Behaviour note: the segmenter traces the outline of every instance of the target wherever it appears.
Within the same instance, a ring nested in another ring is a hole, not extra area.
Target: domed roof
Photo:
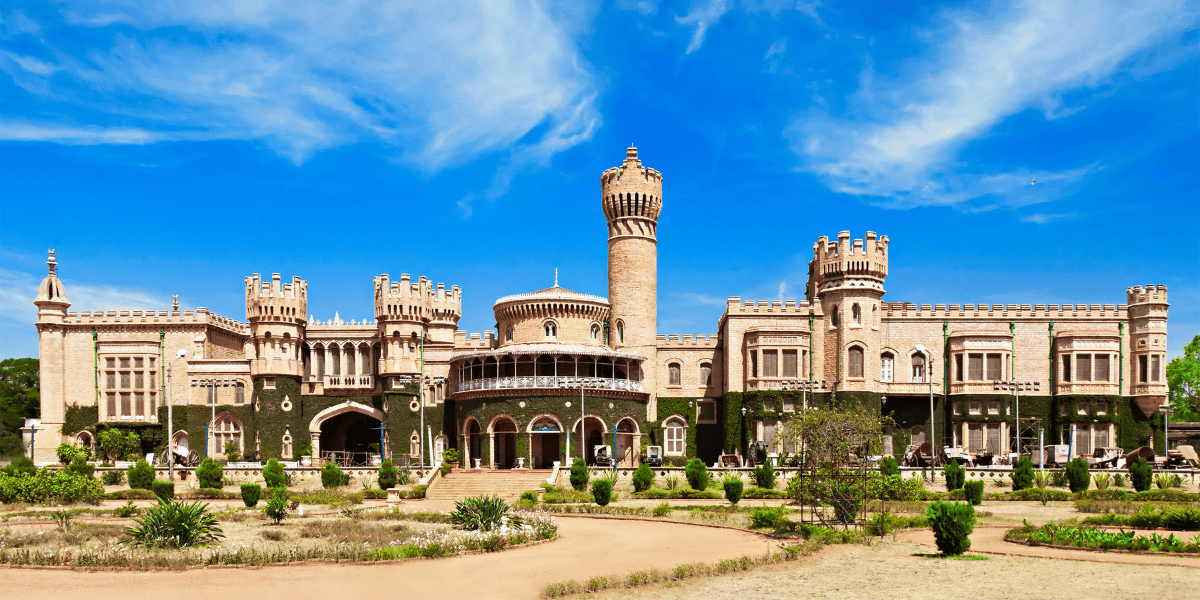
[[[56,274],[56,269],[55,250],[50,250],[47,264],[49,268],[48,275],[42,282],[39,288],[39,292],[35,302],[54,302],[70,304],[65,295],[65,289],[61,281]]]
[[[497,306],[512,302],[537,301],[563,301],[586,302],[608,306],[608,299],[601,297],[579,293],[561,287],[557,285],[535,292],[506,296],[499,299],[493,305]]]

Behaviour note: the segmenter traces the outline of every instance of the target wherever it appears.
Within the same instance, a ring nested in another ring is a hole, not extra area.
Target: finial
[[[555,274],[554,287],[558,287],[558,270],[559,269],[555,268]]]
[[[174,295],[173,294],[173,298],[172,311],[179,311],[178,294]]]
[[[637,148],[631,143],[629,148],[627,148],[627,160],[636,160],[638,155]]]
[[[55,258],[56,250],[54,249],[49,249],[49,256],[47,264],[49,268],[49,276],[56,276],[56,256]]]

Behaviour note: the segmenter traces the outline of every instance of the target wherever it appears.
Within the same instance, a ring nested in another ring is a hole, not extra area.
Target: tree
[[[20,358],[0,360],[0,456],[24,454],[24,449],[20,429],[27,418],[39,418],[40,411],[39,361],[33,358]]]
[[[1169,403],[1174,412],[1170,420],[1189,422],[1200,421],[1200,335],[1196,335],[1183,349],[1183,355],[1170,361],[1166,368],[1169,391]]]

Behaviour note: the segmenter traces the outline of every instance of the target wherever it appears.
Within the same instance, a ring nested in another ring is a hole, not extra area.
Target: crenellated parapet
[[[836,242],[831,242],[827,236],[820,237],[813,247],[814,258],[809,262],[809,299],[827,290],[838,288],[863,288],[876,290],[882,294],[888,268],[888,236],[877,237],[875,232],[867,231],[865,239],[851,239],[849,231],[841,231]]]
[[[434,285],[432,281],[423,276],[413,283],[408,274],[402,274],[399,282],[391,281],[389,275],[383,274],[374,278],[374,289],[375,311],[377,321],[402,322],[421,324],[456,325],[462,315],[462,291],[456,284],[448,290],[442,282]]]
[[[246,316],[251,323],[290,323],[303,325],[307,318],[307,282],[295,275],[291,283],[282,283],[280,274],[274,273],[270,282],[263,282],[260,275],[257,273],[245,278]]]
[[[1127,302],[1129,305],[1153,303],[1167,303],[1167,285],[1158,285],[1134,286],[1127,288]]]
[[[610,238],[629,235],[655,238],[657,222],[662,210],[662,175],[658,171],[643,166],[638,158],[636,146],[627,149],[627,156],[622,165],[605,170],[601,177],[602,191],[602,209],[608,222]]]

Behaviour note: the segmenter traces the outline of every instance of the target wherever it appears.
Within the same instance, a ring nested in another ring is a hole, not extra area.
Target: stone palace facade
[[[781,423],[808,404],[853,400],[894,418],[882,452],[900,454],[908,444],[926,441],[1000,455],[1014,446],[1019,403],[1022,445],[1036,444],[1039,427],[1048,443],[1059,442],[1074,424],[1076,453],[1087,454],[1095,447],[1162,445],[1159,407],[1166,403],[1167,289],[1159,285],[1129,287],[1119,304],[920,304],[884,301],[890,239],[872,232],[857,240],[848,232],[815,241],[804,300],[758,301],[729,298],[714,335],[662,335],[656,330],[657,229],[664,206],[663,177],[629,148],[624,162],[600,175],[601,206],[608,234],[608,299],[557,287],[500,298],[493,306],[499,330],[468,334],[458,329],[463,290],[421,277],[379,275],[372,282],[376,318],[371,322],[315,321],[307,312],[308,281],[246,276],[244,321],[200,309],[73,311],[52,254],[37,298],[41,380],[41,420],[26,428],[38,462],[52,462],[58,443],[94,444],[99,430],[112,427],[138,431],[145,452],[161,451],[167,442],[167,397],[173,402],[173,441],[178,447],[220,457],[229,442],[245,457],[298,459],[301,455],[361,462],[380,454],[418,456],[457,447],[463,465],[542,468],[608,443],[624,465],[636,462],[644,445],[663,446],[667,458],[742,453],[754,445],[773,453],[790,451],[777,436]]]

